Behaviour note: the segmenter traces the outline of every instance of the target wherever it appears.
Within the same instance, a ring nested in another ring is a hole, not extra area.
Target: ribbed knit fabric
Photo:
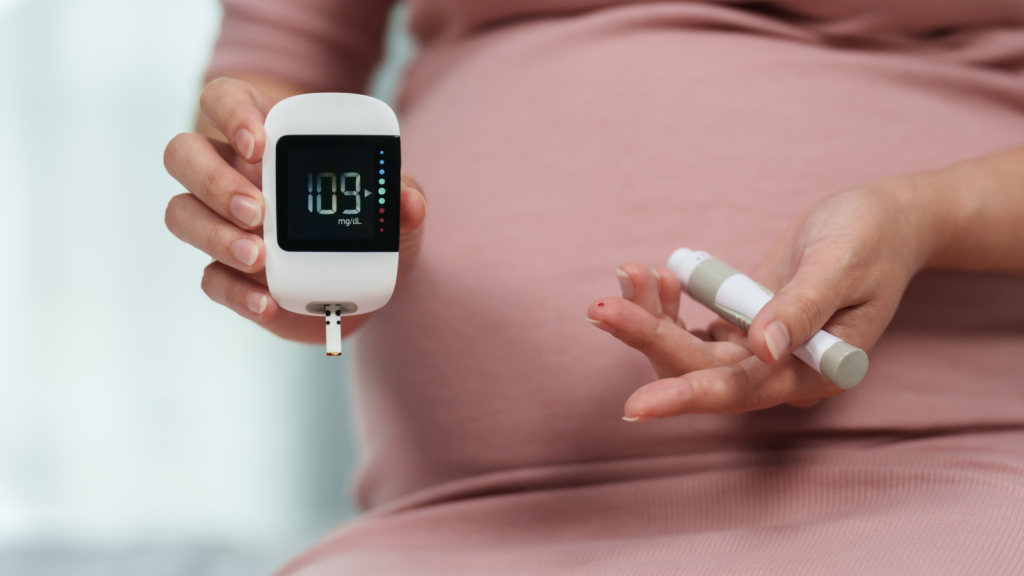
[[[283,569],[286,575],[396,574],[1021,574],[1024,563],[1024,278],[928,271],[913,282],[889,331],[872,351],[870,374],[858,388],[806,410],[784,407],[738,416],[688,416],[633,425],[620,420],[624,399],[655,376],[643,356],[585,322],[586,307],[596,298],[618,293],[615,268],[629,259],[659,265],[679,245],[707,250],[744,270],[753,270],[782,229],[801,211],[831,192],[881,178],[942,166],[1024,143],[1024,4],[1015,0],[793,0],[753,5],[599,0],[421,0],[412,3],[411,26],[425,44],[406,80],[401,109],[404,167],[424,184],[430,205],[423,252],[414,272],[354,340],[356,411],[364,453],[354,494],[367,513]],[[211,74],[263,73],[316,89],[354,90],[363,85],[377,53],[387,3],[368,0],[225,0],[226,17]],[[684,298],[682,314],[691,327],[708,322],[711,314]]]

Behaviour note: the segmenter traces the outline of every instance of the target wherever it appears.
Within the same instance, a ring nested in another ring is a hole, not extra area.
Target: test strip
[[[342,356],[342,334],[340,321],[341,313],[341,304],[329,304],[325,306],[326,330],[326,354],[329,356]]]

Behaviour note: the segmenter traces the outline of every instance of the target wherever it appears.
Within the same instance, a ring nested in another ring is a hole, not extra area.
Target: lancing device
[[[677,276],[692,298],[717,313],[720,317],[744,331],[748,331],[752,320],[774,294],[770,291],[720,260],[704,252],[680,248],[671,255],[667,265]],[[864,377],[868,368],[868,356],[864,351],[845,342],[824,330],[820,330],[805,344],[793,352],[795,356],[820,373],[842,390],[847,390],[857,385]]]

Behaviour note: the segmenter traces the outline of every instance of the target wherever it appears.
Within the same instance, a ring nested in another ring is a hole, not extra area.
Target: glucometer
[[[718,314],[722,318],[744,331],[748,331],[753,318],[775,294],[706,252],[697,252],[681,247],[671,255],[667,265],[676,275],[691,297]],[[868,357],[864,351],[845,342],[824,330],[820,330],[805,344],[793,352],[795,356],[823,375],[841,389],[846,390],[856,386],[864,377],[868,368]]]
[[[270,110],[265,122],[267,145],[263,161],[263,190],[266,202],[264,229],[267,283],[274,300],[289,312],[325,317],[328,356],[341,355],[341,315],[374,312],[388,302],[396,284],[398,265],[400,199],[400,144],[398,118],[388,105],[369,96],[339,93],[303,94],[280,101]]]

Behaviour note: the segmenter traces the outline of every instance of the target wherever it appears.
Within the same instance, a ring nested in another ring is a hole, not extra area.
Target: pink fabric
[[[684,2],[421,0],[413,3],[412,27],[426,45],[408,76],[402,99],[403,166],[426,187],[430,209],[421,261],[390,304],[360,331],[354,347],[357,414],[364,452],[354,494],[367,514],[333,534],[282,572],[303,576],[334,574],[1020,574],[1024,563],[1024,279],[1009,276],[929,272],[914,281],[891,328],[871,354],[871,372],[859,388],[807,410],[784,407],[738,416],[691,416],[634,425],[620,420],[624,399],[655,375],[643,357],[585,322],[587,304],[618,291],[614,268],[630,259],[657,265],[679,246],[702,248],[750,271],[794,215],[828,193],[866,181],[945,165],[1024,142],[1024,5],[1016,0],[790,0],[758,5]],[[363,87],[376,52],[387,2],[226,0],[226,19],[211,71],[270,73],[318,89]],[[691,327],[708,322],[711,314],[684,298],[683,313]]]

